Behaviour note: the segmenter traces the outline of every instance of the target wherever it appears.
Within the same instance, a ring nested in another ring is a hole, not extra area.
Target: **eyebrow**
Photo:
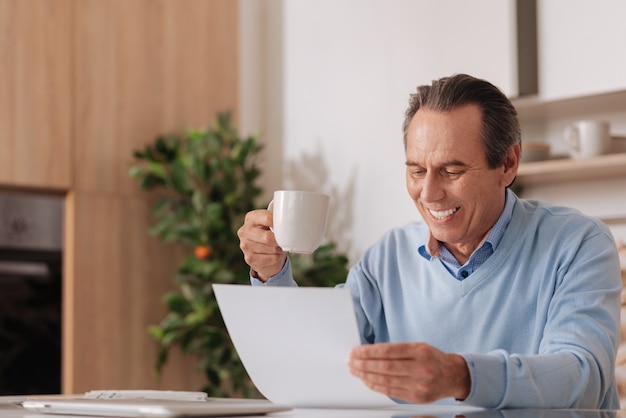
[[[451,166],[464,167],[470,166],[468,164],[462,161],[458,160],[450,160],[440,165],[440,167],[447,167]],[[422,166],[419,163],[407,160],[405,163],[406,166]]]

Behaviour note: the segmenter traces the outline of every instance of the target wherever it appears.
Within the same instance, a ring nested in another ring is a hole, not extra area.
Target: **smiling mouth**
[[[439,220],[442,220],[450,216],[456,212],[460,209],[460,207],[456,207],[454,208],[453,208],[441,211],[437,211],[429,209],[430,214],[434,217]]]

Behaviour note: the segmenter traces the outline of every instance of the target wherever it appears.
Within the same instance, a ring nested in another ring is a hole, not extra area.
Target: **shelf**
[[[619,90],[610,92],[567,98],[548,100],[544,100],[537,96],[529,96],[512,99],[512,102],[517,109],[520,121],[531,121],[544,120],[556,118],[587,116],[592,113],[601,113],[626,110],[626,90]]]
[[[518,172],[515,184],[517,186],[524,186],[540,184],[574,182],[579,181],[605,179],[620,177],[626,177],[626,153],[620,153],[616,154],[610,154],[586,159],[574,160],[569,158],[525,163],[521,163]]]

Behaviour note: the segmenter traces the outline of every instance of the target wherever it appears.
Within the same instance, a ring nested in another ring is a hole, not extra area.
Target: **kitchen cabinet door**
[[[203,126],[214,121],[217,110],[237,109],[237,3],[230,0],[211,1],[199,0],[78,0],[75,7],[74,64],[74,129],[73,161],[76,178],[68,198],[66,269],[66,328],[64,344],[64,393],[78,393],[98,387],[121,389],[198,389],[204,377],[197,372],[194,358],[175,356],[169,359],[161,380],[155,378],[153,370],[157,348],[146,331],[147,327],[160,321],[166,313],[161,297],[175,287],[171,279],[184,254],[179,247],[176,251],[146,233],[152,219],[150,207],[154,196],[141,190],[138,183],[128,177],[133,150],[141,149],[158,135]]]
[[[623,21],[626,14],[626,3],[622,0],[538,0],[539,64],[540,94],[543,99],[550,100],[617,91],[626,89],[626,26]]]
[[[64,295],[63,393],[81,393],[95,388],[140,389],[197,390],[204,382],[204,375],[197,372],[197,361],[190,357],[184,357],[174,349],[165,367],[160,380],[153,373],[158,348],[148,334],[147,327],[160,322],[166,316],[166,307],[162,301],[163,295],[176,289],[171,276],[185,255],[185,249],[179,246],[165,246],[155,238],[146,234],[150,219],[151,206],[146,199],[121,197],[110,194],[70,193],[66,204],[72,225],[66,236],[66,271]]]
[[[64,190],[70,188],[71,180],[70,148],[71,138],[71,38],[72,24],[71,17],[74,0],[0,0],[0,186],[57,189]]]
[[[225,1],[190,0],[183,2],[172,0],[155,1],[151,0],[82,0],[76,3],[75,65],[76,83],[74,102],[76,107],[74,168],[76,172],[75,189],[79,191],[136,194],[139,186],[128,177],[133,150],[141,149],[158,135],[170,133],[179,133],[189,128],[199,128],[213,122],[218,111],[235,110],[237,103],[237,26],[233,24],[237,18],[237,2]]]

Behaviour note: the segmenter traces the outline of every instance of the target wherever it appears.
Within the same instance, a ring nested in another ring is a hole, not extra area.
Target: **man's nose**
[[[426,202],[432,202],[437,201],[442,199],[445,194],[443,180],[439,174],[439,173],[428,172],[423,179],[422,188],[420,195],[421,199]]]

